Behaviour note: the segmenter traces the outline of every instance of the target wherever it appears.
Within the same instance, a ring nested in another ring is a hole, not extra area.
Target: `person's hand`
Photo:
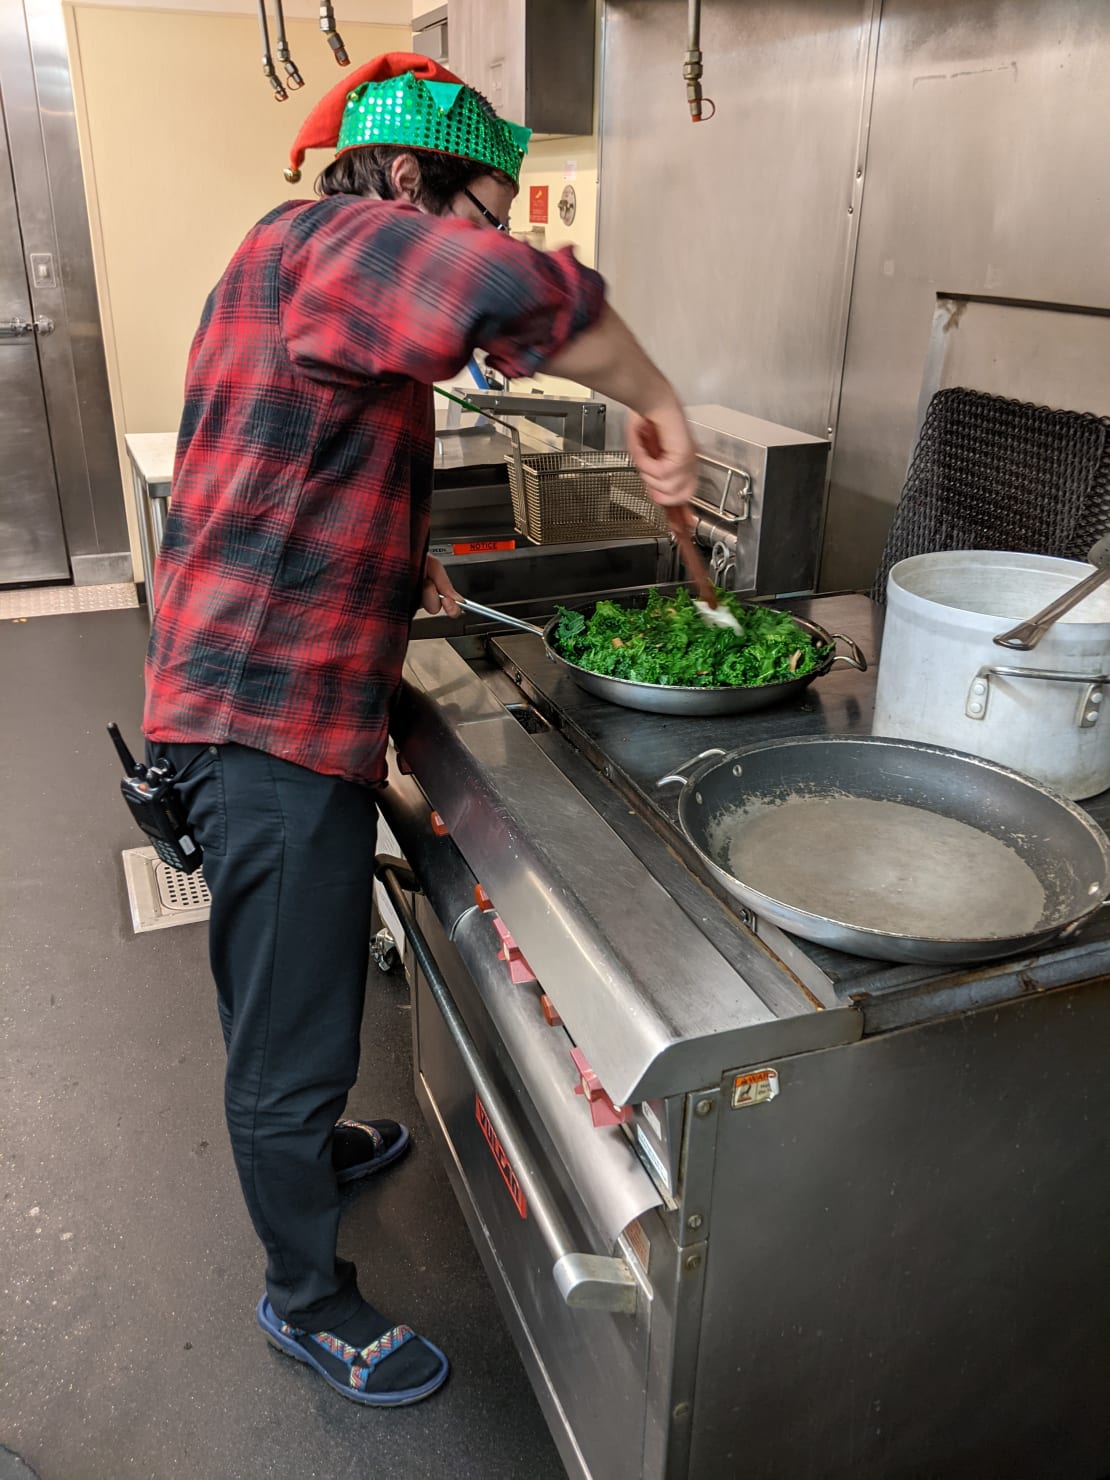
[[[449,617],[457,617],[461,610],[456,600],[459,594],[455,589],[442,563],[437,557],[429,555],[426,559],[423,584],[422,605],[424,611],[433,616],[443,614]]]
[[[645,415],[629,412],[626,430],[629,452],[652,498],[658,503],[665,506],[689,503],[697,489],[697,471],[695,447],[685,415],[676,399]]]

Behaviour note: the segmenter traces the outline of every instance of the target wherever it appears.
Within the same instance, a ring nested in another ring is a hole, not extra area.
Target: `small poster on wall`
[[[547,224],[549,217],[549,186],[544,185],[529,187],[529,224]]]

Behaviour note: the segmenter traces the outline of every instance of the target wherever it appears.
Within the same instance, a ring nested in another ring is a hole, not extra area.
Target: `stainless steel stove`
[[[801,942],[744,915],[715,886],[676,827],[671,797],[654,783],[699,752],[784,735],[869,733],[873,675],[832,673],[787,707],[728,719],[672,719],[617,709],[584,693],[546,661],[538,638],[498,635],[413,645],[395,728],[398,753],[381,809],[406,861],[384,871],[409,940],[418,1094],[570,1475],[606,1480],[879,1477],[1100,1477],[1110,1471],[1110,1288],[1101,1241],[1110,1211],[1106,1158],[1110,1105],[1110,920],[1055,951],[965,971],[862,961]],[[797,602],[798,611],[878,652],[878,613],[864,597]]]

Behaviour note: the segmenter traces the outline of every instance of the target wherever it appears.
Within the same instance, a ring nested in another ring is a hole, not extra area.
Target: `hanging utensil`
[[[282,64],[287,75],[289,89],[297,90],[304,86],[304,80],[291,56],[286,35],[283,0],[274,0],[275,20],[275,48],[278,61]]]
[[[1034,616],[992,639],[997,646],[1026,652],[1034,649],[1051,626],[1062,616],[1074,608],[1110,577],[1110,535],[1105,535],[1088,552],[1088,560],[1096,569]]]
[[[262,47],[262,68],[263,74],[273,88],[275,101],[282,102],[287,100],[288,94],[274,68],[266,10],[265,0],[258,0],[258,15]]]
[[[335,55],[335,59],[338,65],[343,66],[349,65],[350,58],[341,38],[337,32],[333,7],[327,0],[321,0],[320,9],[320,28]]]

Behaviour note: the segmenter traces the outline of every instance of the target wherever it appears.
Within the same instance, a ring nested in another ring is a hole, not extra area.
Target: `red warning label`
[[[505,551],[510,551],[516,549],[516,541],[512,539],[488,539],[454,543],[451,550],[454,555],[463,555],[477,553]]]
[[[732,1108],[744,1108],[768,1102],[779,1094],[779,1077],[776,1069],[768,1068],[736,1076],[734,1080],[732,1099]]]

